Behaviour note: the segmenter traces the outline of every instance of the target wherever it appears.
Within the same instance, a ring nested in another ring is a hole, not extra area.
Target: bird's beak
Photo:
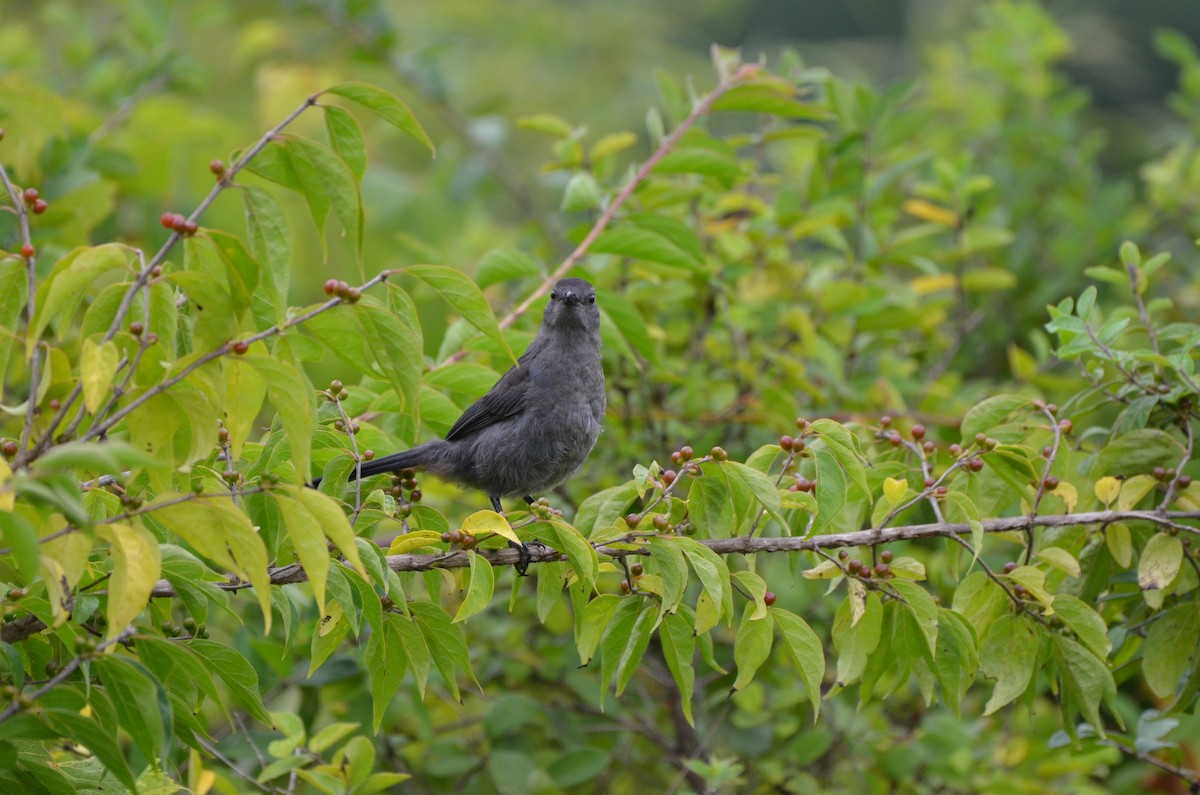
[[[582,301],[581,297],[576,294],[572,291],[567,291],[563,297],[566,304],[571,305],[575,305],[581,303]]]

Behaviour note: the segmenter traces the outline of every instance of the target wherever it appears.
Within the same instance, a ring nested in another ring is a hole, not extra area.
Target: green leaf
[[[869,592],[866,596],[863,613],[857,623],[852,623],[852,606],[850,597],[843,601],[836,613],[832,631],[832,638],[838,654],[837,667],[837,685],[843,687],[852,684],[862,676],[870,656],[880,642],[882,626],[883,612],[879,597],[875,592]]]
[[[1109,668],[1093,654],[1071,638],[1058,635],[1051,635],[1059,668],[1060,682],[1060,700],[1065,728],[1073,737],[1076,714],[1082,715],[1102,738],[1106,735],[1099,713],[1099,706],[1102,701],[1116,698],[1116,686]]]
[[[1108,629],[1103,619],[1093,608],[1077,598],[1068,594],[1059,593],[1054,596],[1051,605],[1055,613],[1077,637],[1081,643],[1101,660],[1106,660],[1113,646],[1107,634]]]
[[[82,247],[73,250],[57,263],[51,272],[38,287],[35,300],[36,308],[26,339],[26,357],[30,356],[35,345],[51,321],[61,313],[66,312],[62,325],[68,322],[84,293],[94,280],[106,272],[127,267],[131,256],[131,250],[123,244],[106,244],[94,247]]]
[[[938,632],[934,671],[942,687],[942,699],[956,717],[960,718],[962,700],[975,678],[979,665],[979,653],[977,648],[975,632],[965,618],[952,610],[941,608],[939,612]]]
[[[716,625],[722,615],[732,615],[732,591],[728,567],[723,559],[706,546],[686,537],[678,537],[674,539],[681,547],[702,586],[702,593],[708,597],[715,609],[709,617],[703,621],[698,613],[696,624],[696,634],[703,634]]]
[[[985,715],[992,714],[1021,695],[1029,686],[1037,666],[1040,641],[1037,629],[1025,616],[1008,614],[999,617],[990,625],[981,642],[980,655],[980,668],[985,675],[996,680],[996,686],[985,708]]]
[[[813,710],[814,725],[818,719],[822,697],[821,688],[825,670],[825,660],[823,646],[818,636],[802,618],[784,609],[772,606],[769,610],[792,656],[799,667],[800,675]]]
[[[281,489],[270,492],[282,517],[282,523],[310,584],[319,614],[326,615],[326,585],[328,581],[330,558],[320,523],[301,503],[297,494]]]
[[[98,528],[98,534],[111,542],[110,553],[113,560],[113,567],[108,590],[106,613],[108,638],[111,639],[121,634],[125,629],[148,605],[152,589],[160,577],[161,561],[158,541],[135,519],[133,524],[114,523]]]
[[[622,598],[614,594],[602,594],[589,601],[583,611],[583,617],[577,628],[576,642],[581,667],[589,664],[595,653],[604,632],[613,614],[623,602]]]
[[[303,195],[308,202],[316,225],[323,238],[324,223],[330,207],[352,241],[356,254],[361,253],[362,237],[362,207],[358,185],[350,168],[333,151],[318,143],[292,135],[280,135],[275,140],[287,149]]]
[[[633,596],[623,599],[606,627],[600,643],[601,669],[601,705],[603,705],[609,684],[615,675],[618,681],[617,694],[621,693],[644,653],[655,625],[657,612],[656,606]]]
[[[668,539],[660,538],[651,538],[648,543],[651,553],[651,565],[647,568],[661,577],[663,583],[662,608],[665,613],[674,613],[683,600],[688,582],[687,560],[679,545]]]
[[[921,586],[916,583],[896,578],[890,583],[903,598],[905,606],[911,613],[925,639],[927,647],[922,653],[931,663],[936,652],[936,643],[938,631],[938,608],[931,595]]]
[[[43,723],[58,735],[89,749],[104,766],[107,771],[113,775],[133,793],[138,793],[133,773],[117,744],[115,733],[108,731],[92,720],[83,717],[74,710],[55,708],[46,708],[41,710],[38,716]]]
[[[98,344],[91,338],[84,340],[80,355],[80,377],[85,406],[88,412],[94,414],[106,400],[119,363],[120,353],[116,345],[111,341]]]
[[[420,280],[432,288],[457,311],[462,315],[463,319],[500,345],[514,363],[518,360],[509,347],[501,331],[489,304],[477,285],[463,273],[448,267],[432,265],[414,265],[405,268],[404,272]]]
[[[605,253],[669,265],[692,271],[698,271],[701,263],[691,253],[660,233],[649,229],[629,226],[621,226],[603,231],[593,243],[590,249],[591,253]]]
[[[977,433],[992,434],[996,426],[1002,425],[1016,412],[1028,408],[1030,404],[1030,399],[1016,395],[998,395],[986,399],[969,410],[963,418],[961,429],[964,446],[972,444]]]
[[[755,620],[751,617],[754,611],[754,604],[747,604],[734,641],[734,659],[737,672],[737,677],[732,687],[735,691],[741,689],[751,682],[756,672],[766,660],[770,652],[774,636],[774,616],[769,611],[763,619]]]
[[[455,674],[455,668],[461,669],[465,673],[478,685],[471,668],[468,648],[460,627],[454,625],[446,612],[436,605],[429,602],[418,601],[410,603],[409,608],[428,645],[432,660],[456,700],[461,700]]]
[[[367,573],[359,553],[357,539],[349,520],[337,503],[330,497],[313,489],[305,487],[289,487],[288,489],[297,497],[303,506],[317,521],[325,537],[334,544],[348,563],[362,576],[366,577]]]
[[[537,588],[536,609],[539,622],[544,624],[561,597],[564,590],[566,574],[566,564],[560,561],[551,561],[539,564],[537,572]]]
[[[1182,449],[1173,437],[1160,429],[1144,428],[1121,435],[1102,447],[1096,455],[1088,476],[1095,479],[1108,475],[1128,476],[1150,473],[1155,466],[1174,467],[1181,456]]]
[[[516,248],[502,247],[488,251],[480,260],[475,270],[475,280],[479,287],[483,289],[495,284],[513,281],[523,278],[542,277],[543,267],[528,254]]]
[[[564,212],[576,212],[600,208],[603,198],[600,189],[594,176],[590,172],[582,171],[572,175],[566,186],[560,208]]]
[[[162,757],[162,752],[170,734],[171,718],[171,707],[164,687],[139,663],[123,656],[109,655],[97,659],[92,663],[115,707],[122,729],[128,733],[147,760],[154,762]]]
[[[40,552],[37,532],[32,525],[21,516],[6,510],[0,510],[0,533],[4,546],[8,547],[25,582],[30,584],[38,574]],[[5,462],[0,468],[7,467]]]
[[[555,520],[551,522],[558,540],[555,548],[567,555],[568,562],[587,592],[592,592],[599,572],[599,561],[596,551],[575,527],[564,522]]]
[[[1194,602],[1179,604],[1162,612],[1149,627],[1142,653],[1142,671],[1147,684],[1156,695],[1165,699],[1173,697],[1184,673],[1188,670],[1190,664],[1196,662],[1197,650],[1200,645],[1200,613]]]
[[[693,626],[687,618],[677,613],[672,613],[665,616],[659,628],[659,635],[665,660],[680,692],[682,711],[689,724],[694,726],[692,703],[694,692],[695,668],[693,664],[696,642]]]
[[[255,670],[241,653],[226,645],[206,639],[193,638],[185,644],[194,652],[210,671],[222,680],[230,691],[234,699],[255,718],[267,726],[271,726],[272,722],[263,704],[259,686],[259,679]]]
[[[284,211],[276,199],[267,191],[251,186],[242,186],[240,191],[244,203],[249,247],[254,259],[262,265],[260,273],[260,285],[268,302],[275,309],[275,323],[281,323],[286,320],[287,300],[291,269],[291,240]]]
[[[408,667],[408,658],[399,627],[400,622],[409,623],[404,617],[388,614],[383,619],[383,632],[373,633],[368,643],[366,651],[366,667],[370,674],[370,689],[373,706],[373,730],[378,732],[387,709],[400,686]]]
[[[332,149],[347,165],[357,181],[361,183],[367,164],[366,148],[362,130],[353,115],[338,106],[324,105],[326,130]]]
[[[380,118],[416,140],[426,147],[432,156],[436,154],[435,148],[430,138],[405,103],[397,97],[372,85],[356,82],[348,82],[333,87],[323,92],[342,96],[367,108]]]
[[[813,527],[813,535],[821,535],[841,517],[847,500],[847,485],[846,474],[839,460],[831,450],[829,448],[813,450],[818,483],[816,494],[818,509],[816,520]]]
[[[246,356],[242,359],[256,369],[265,381],[269,398],[278,412],[291,452],[297,480],[302,483],[309,479],[313,424],[316,408],[313,388],[303,373],[283,359],[258,355]]]
[[[1138,567],[1138,584],[1143,591],[1166,589],[1174,580],[1178,574],[1182,564],[1184,551],[1180,539],[1165,532],[1160,532],[1151,537],[1142,551]]]
[[[454,618],[453,623],[464,621],[487,607],[491,600],[494,588],[494,574],[490,563],[484,558],[473,551],[468,552],[471,574],[469,588],[466,596]]]

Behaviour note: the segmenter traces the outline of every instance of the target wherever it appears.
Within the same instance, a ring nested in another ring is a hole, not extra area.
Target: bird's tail
[[[421,466],[424,460],[421,447],[408,450],[363,462],[361,469],[352,469],[348,478],[353,481],[359,474],[363,478],[387,472],[393,472],[408,468],[415,468]]]
[[[363,462],[360,469],[351,469],[348,478],[351,482],[360,476],[363,478],[387,472],[393,472],[408,468],[421,468],[428,462],[429,442],[405,451]],[[320,485],[322,478],[317,478],[311,483],[314,488]]]

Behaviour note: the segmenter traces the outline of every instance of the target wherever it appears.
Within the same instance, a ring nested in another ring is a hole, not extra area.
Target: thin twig
[[[31,700],[35,700],[45,695],[67,679],[79,666],[84,660],[84,655],[79,655],[68,661],[58,673],[47,681],[45,685],[27,696]],[[125,642],[133,633],[135,628],[131,625],[116,636],[98,644],[93,652],[88,653],[89,657],[102,653],[107,648],[116,644]],[[18,700],[14,700],[0,715],[0,723],[4,722],[22,709]]]
[[[604,210],[581,242],[563,261],[534,291],[498,322],[500,329],[506,329],[527,312],[533,303],[550,290],[555,282],[566,274],[588,251],[592,245],[632,195],[646,180],[662,158],[675,148],[681,138],[698,120],[709,112],[717,99],[760,70],[760,66],[747,64],[741,67],[725,78],[711,91],[696,103],[689,114],[674,131],[664,138],[656,149]],[[466,356],[466,349],[461,349],[436,365],[440,368],[460,360]]]
[[[226,171],[206,196],[186,219],[194,222],[201,216],[223,191],[232,186],[234,176],[239,172],[304,111],[316,104],[319,94],[313,94],[308,97],[279,123],[269,130],[251,147],[227,167]],[[123,325],[137,292],[143,288],[182,236],[173,230],[158,251],[144,266],[126,291],[111,324],[102,341],[106,342],[112,339]],[[27,464],[45,451],[51,443],[55,432],[82,391],[82,383],[77,383],[65,400],[36,445],[29,451],[23,450],[14,462],[14,467]]]
[[[1185,429],[1187,441],[1184,453],[1176,469],[1176,475],[1169,482],[1164,496],[1158,507],[1159,512],[1165,511],[1176,496],[1180,477],[1184,476],[1184,468],[1192,459],[1194,447],[1194,435],[1191,418],[1184,415],[1182,419]]]
[[[36,413],[37,395],[40,376],[41,354],[40,346],[34,344],[30,360],[30,383],[25,420],[22,431],[19,450],[23,456],[29,442]],[[24,198],[10,180],[7,170],[0,163],[0,178],[11,201],[20,226],[23,244],[33,248],[28,214]],[[31,331],[35,313],[37,284],[36,273],[36,254],[25,257],[27,270],[26,320],[28,327]]]

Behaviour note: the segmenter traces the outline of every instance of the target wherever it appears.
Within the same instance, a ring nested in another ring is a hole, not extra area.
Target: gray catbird
[[[541,330],[514,367],[510,368],[487,393],[466,410],[442,440],[431,440],[405,451],[362,463],[361,477],[410,468],[424,470],[443,479],[484,491],[497,512],[502,511],[500,497],[519,495],[532,504],[533,496],[563,483],[585,462],[601,431],[606,405],[605,383],[601,363],[600,317],[594,287],[583,279],[565,278],[556,283],[544,312]],[[522,550],[523,565],[528,551]]]

